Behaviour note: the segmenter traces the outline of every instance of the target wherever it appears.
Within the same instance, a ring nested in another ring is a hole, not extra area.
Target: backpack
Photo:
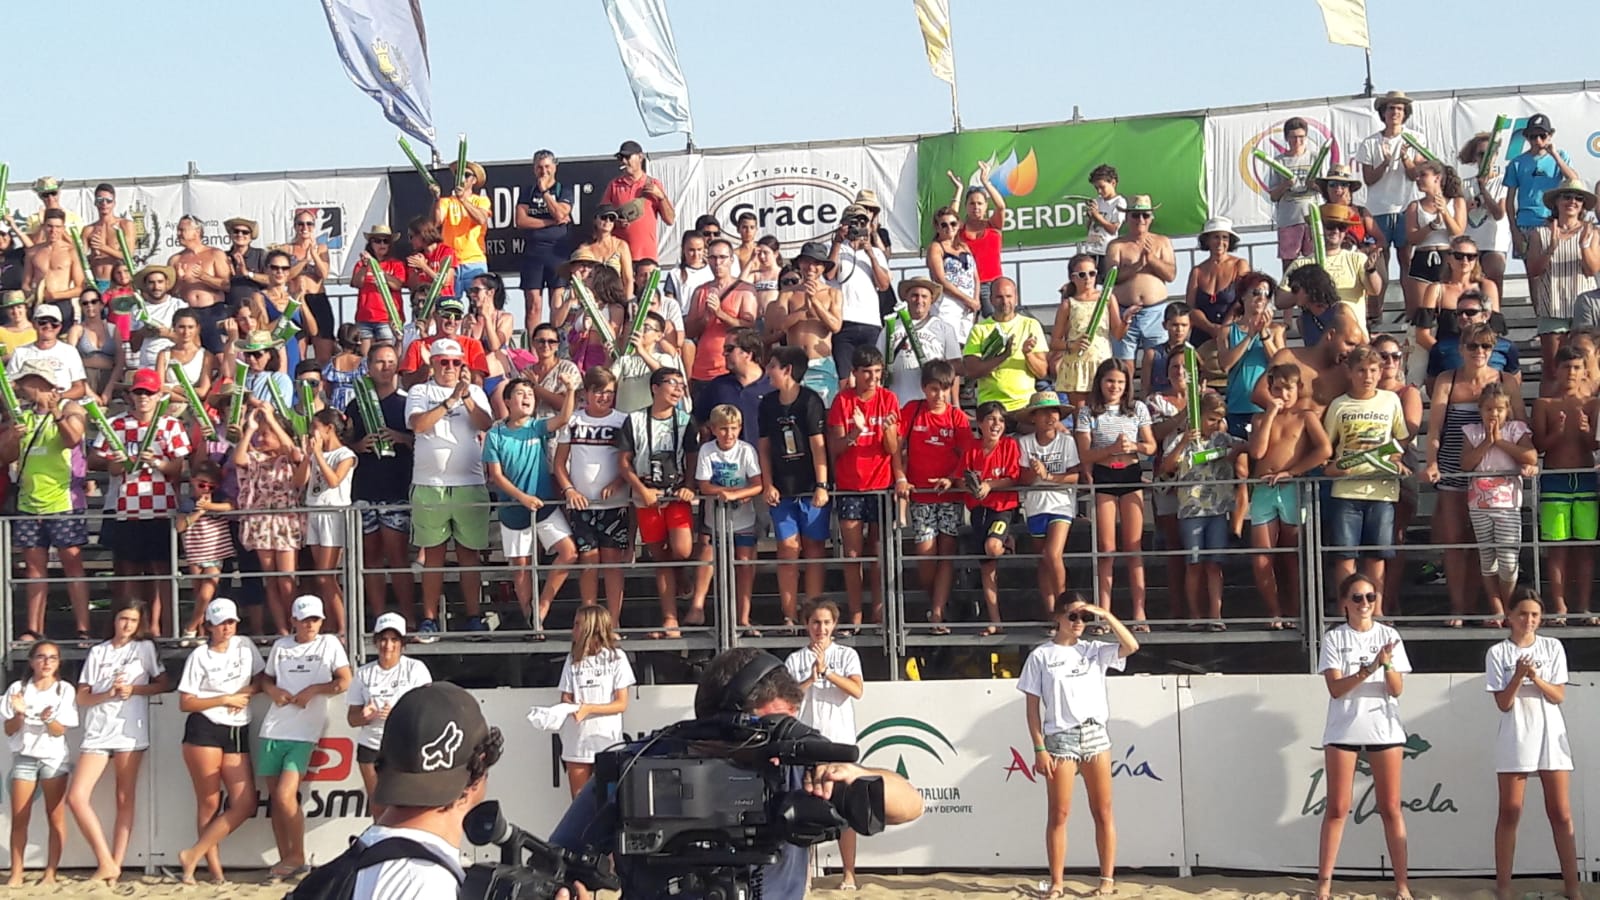
[[[355,896],[357,877],[361,870],[392,860],[413,859],[449,867],[433,848],[411,839],[397,836],[383,839],[365,847],[358,840],[353,840],[349,848],[326,864],[315,868],[298,884],[286,894],[284,900],[349,900]]]

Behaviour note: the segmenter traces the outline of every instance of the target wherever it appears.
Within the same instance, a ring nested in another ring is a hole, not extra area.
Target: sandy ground
[[[813,896],[865,900],[952,900],[963,897],[1039,897],[1039,875],[975,875],[963,873],[928,874],[884,876],[862,874],[860,891],[853,894],[837,891],[838,875],[820,878],[813,885]],[[265,872],[239,872],[229,884],[183,887],[172,878],[127,875],[117,887],[91,886],[84,879],[88,872],[71,872],[54,887],[39,886],[37,874],[29,873],[27,887],[10,892],[13,896],[154,897],[216,898],[223,900],[278,900],[289,887],[283,883],[267,883]],[[1280,900],[1311,897],[1312,882],[1306,878],[1271,876],[1208,875],[1183,879],[1134,877],[1118,881],[1117,896],[1169,900],[1173,898]],[[1494,900],[1491,879],[1419,879],[1412,882],[1414,897],[1444,900]],[[1334,896],[1361,900],[1392,897],[1392,885],[1378,882],[1337,882]],[[1553,880],[1525,880],[1516,885],[1523,898],[1559,898],[1560,882]],[[1089,896],[1099,883],[1089,877],[1068,877],[1069,895]]]

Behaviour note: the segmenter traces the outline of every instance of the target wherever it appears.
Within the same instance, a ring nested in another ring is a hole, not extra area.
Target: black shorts
[[[992,538],[1001,540],[1011,547],[1013,542],[1011,527],[1016,509],[996,510],[988,507],[980,506],[968,510],[972,529],[971,534],[975,547],[973,553],[984,553],[987,541]]]
[[[1383,744],[1355,744],[1331,743],[1326,745],[1345,752],[1358,753],[1362,752],[1371,753],[1379,752],[1405,746],[1399,743]]]
[[[877,494],[845,494],[834,497],[832,501],[840,521],[861,521],[870,526],[882,525],[882,496]]]
[[[1444,263],[1443,256],[1446,251],[1441,248],[1414,248],[1407,274],[1412,279],[1427,283],[1439,283],[1444,269]]]
[[[615,508],[574,510],[568,509],[568,521],[576,547],[581,552],[609,549],[614,550],[629,550],[632,542],[632,532],[628,506]]]
[[[194,746],[219,748],[226,754],[236,754],[249,755],[249,735],[248,726],[228,726],[219,724],[206,717],[202,712],[190,713],[186,720],[182,743]]]
[[[540,289],[552,291],[567,284],[559,275],[559,266],[565,260],[558,250],[558,245],[538,245],[526,243],[526,254],[521,262],[520,275],[520,286],[523,291]]]
[[[319,339],[334,340],[337,326],[329,298],[327,293],[306,293],[302,299],[303,307],[315,321]]]
[[[1095,487],[1099,492],[1114,496],[1121,496],[1142,490],[1145,486],[1142,480],[1141,466],[1133,465],[1117,468],[1095,464],[1092,471]]]
[[[358,745],[356,749],[356,760],[358,764],[366,764],[375,765],[378,758],[378,749],[365,746],[366,745]]]
[[[168,518],[151,519],[127,519],[117,520],[107,519],[102,521],[100,543],[113,553],[114,561],[140,564],[171,563],[174,534],[172,521]]]

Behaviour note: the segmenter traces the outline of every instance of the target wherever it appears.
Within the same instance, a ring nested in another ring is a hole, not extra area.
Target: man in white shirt
[[[481,455],[481,438],[493,423],[489,403],[482,389],[470,382],[461,345],[451,338],[440,338],[431,345],[432,378],[409,389],[405,415],[414,436],[412,491],[412,543],[421,550],[423,618],[417,631],[423,640],[441,630],[438,622],[447,546],[454,539],[462,594],[467,614],[466,631],[488,631],[490,627],[480,614],[481,575],[476,571],[489,540],[489,501]]]
[[[832,269],[827,282],[840,290],[842,301],[841,314],[842,326],[833,337],[831,350],[837,371],[841,374],[841,389],[849,389],[852,384],[853,359],[857,347],[879,345],[882,333],[879,292],[889,288],[891,275],[880,237],[871,229],[872,211],[853,203],[843,212],[840,226],[833,236],[829,259]]]
[[[152,265],[143,268],[133,276],[133,285],[143,297],[144,319],[140,327],[130,334],[130,346],[140,354],[141,367],[152,367],[157,354],[173,345],[172,321],[177,311],[185,306],[182,300],[170,293],[176,281],[176,272],[169,266]]]
[[[28,362],[36,360],[49,368],[52,382],[62,398],[81,401],[87,394],[86,375],[81,356],[75,348],[60,341],[63,324],[61,310],[55,304],[40,304],[33,310],[32,319],[37,335],[36,342],[16,348],[6,362],[6,373],[14,380]]]
[[[921,369],[924,363],[939,360],[950,361],[958,376],[952,395],[959,396],[963,344],[952,325],[933,313],[933,301],[943,293],[938,284],[925,276],[903,279],[898,286],[898,292],[912,323],[916,346],[911,346],[911,338],[901,325],[896,325],[891,342],[889,370],[891,388],[902,406],[910,401],[922,398]]]
[[[1411,118],[1413,103],[1403,92],[1391,91],[1374,101],[1374,108],[1383,123],[1383,128],[1361,142],[1357,156],[1366,190],[1365,205],[1384,238],[1385,249],[1377,267],[1384,283],[1376,301],[1381,311],[1381,298],[1389,280],[1388,262],[1390,248],[1398,252],[1399,270],[1402,274],[1408,271],[1411,253],[1406,240],[1405,210],[1410,201],[1419,197],[1415,184],[1417,166],[1425,160],[1405,140],[1405,123]],[[1375,314],[1374,301],[1369,301],[1369,319]]]

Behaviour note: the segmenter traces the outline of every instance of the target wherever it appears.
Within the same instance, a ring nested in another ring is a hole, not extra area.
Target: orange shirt
[[[442,212],[441,230],[443,243],[452,249],[457,265],[479,263],[486,264],[486,227],[477,223],[467,213],[463,203],[452,196],[439,198],[437,209]],[[486,196],[475,194],[468,199],[472,205],[492,215],[491,202]]]

